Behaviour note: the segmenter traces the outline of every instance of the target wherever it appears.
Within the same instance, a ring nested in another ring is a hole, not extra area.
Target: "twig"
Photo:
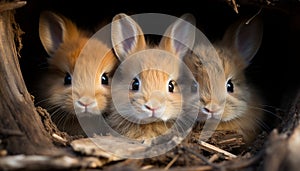
[[[0,12],[4,12],[4,11],[16,9],[24,6],[24,4],[25,6],[27,2],[25,1],[15,1],[13,2],[9,2],[1,3],[0,6]]]
[[[145,165],[147,166],[143,166],[142,165],[141,170],[148,170],[154,167],[153,165]]]
[[[239,13],[238,8],[238,7],[235,0],[231,0],[234,11],[238,14]]]
[[[199,158],[206,164],[214,168],[214,169],[218,169],[219,171],[220,167],[216,165],[215,164],[210,162],[206,157],[198,153],[197,153],[194,151],[188,148],[184,147],[182,147],[183,149],[184,150],[194,155]]]
[[[180,155],[176,155],[168,164],[164,169],[164,170],[168,170],[175,162],[178,158],[179,156]]]
[[[57,135],[59,134],[53,133],[52,136],[54,138],[62,143],[64,143],[64,144],[68,142],[69,141],[65,138],[62,138],[64,137]]]
[[[262,157],[263,157],[264,153],[263,149],[262,151],[261,151],[253,157],[248,159],[242,160],[234,160],[231,162],[226,162],[222,164],[219,165],[219,167],[226,168],[228,170],[240,170],[247,167],[259,162]]]
[[[227,139],[219,141],[218,144],[229,144],[235,142],[239,141],[238,140],[237,138],[230,138],[232,139]]]
[[[257,16],[261,13],[262,9],[262,6],[259,11],[255,14],[248,20],[247,20],[245,24],[247,24],[247,25]]]
[[[208,161],[212,163],[213,162],[217,160],[218,158],[219,160],[219,155],[217,154],[215,154],[211,157],[210,158]]]
[[[47,168],[47,170],[58,170],[80,168],[94,168],[103,166],[105,163],[98,158],[96,157],[92,157],[76,158],[68,156],[58,156],[54,157],[37,155],[28,155],[30,156],[22,155],[12,155],[14,156],[9,156],[1,157],[0,160],[0,170],[41,170],[41,168]]]
[[[210,151],[217,152],[222,154],[230,158],[237,158],[237,156],[227,151],[221,149],[217,147],[207,143],[203,141],[199,141],[199,143],[203,149]]]

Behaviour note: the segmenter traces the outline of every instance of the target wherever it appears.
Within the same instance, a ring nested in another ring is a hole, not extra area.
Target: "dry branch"
[[[0,99],[6,99],[0,101],[0,130],[1,132],[0,137],[5,147],[9,154],[53,154],[60,151],[52,145],[52,142],[42,124],[39,116],[36,111],[30,95],[27,90],[23,79],[18,60],[16,46],[14,40],[19,39],[15,33],[19,33],[16,27],[12,27],[15,23],[14,15],[14,11],[8,10],[14,8],[11,2],[3,1],[1,3],[2,11],[0,14],[0,69],[1,72],[0,77]]]
[[[27,2],[25,1],[15,1],[13,2],[4,2],[0,3],[0,13],[5,11],[12,10],[22,7],[25,5],[26,5]]]
[[[202,148],[206,150],[219,153],[225,156],[225,157],[232,158],[237,158],[237,156],[227,151],[221,149],[217,147],[203,141],[199,141],[199,143],[201,147]]]
[[[34,155],[12,155],[14,156],[9,156],[0,158],[0,169],[3,170],[10,170],[10,171],[26,169],[24,170],[34,170],[38,171],[45,170],[58,170],[69,169],[90,168],[96,168],[101,167],[104,163],[99,159],[95,157],[86,157],[82,159],[68,156],[55,156],[57,157]]]
[[[275,171],[284,170],[295,171],[299,170],[300,166],[300,156],[299,152],[300,146],[300,106],[300,88],[297,95],[292,103],[288,107],[288,111],[285,120],[282,122],[281,129],[282,132],[276,129],[272,132],[266,145],[266,154],[264,157],[265,161],[264,162],[264,171]]]

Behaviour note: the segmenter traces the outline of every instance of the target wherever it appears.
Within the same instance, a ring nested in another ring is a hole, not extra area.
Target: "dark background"
[[[118,13],[123,12],[128,14],[149,13],[160,13],[173,15],[178,17],[185,13],[191,13],[196,17],[198,28],[212,41],[221,38],[226,28],[233,22],[239,18],[245,16],[252,16],[261,8],[257,5],[241,4],[238,15],[225,1],[215,0],[205,0],[197,1],[193,0],[175,1],[140,1],[134,0],[130,1],[120,0],[110,0],[105,2],[92,0],[79,1],[63,0],[32,0],[27,2],[27,5],[17,10],[16,15],[16,19],[22,29],[26,34],[22,35],[23,43],[23,48],[21,52],[20,64],[25,81],[30,93],[35,91],[32,89],[33,79],[39,79],[38,73],[40,68],[45,66],[46,53],[42,46],[38,36],[38,24],[40,12],[44,10],[51,10],[62,14],[71,19],[81,27],[87,29],[93,29],[103,22],[110,22],[113,16]],[[291,1],[287,1],[284,5],[263,8],[261,13],[264,23],[264,35],[262,45],[252,63],[247,70],[250,79],[263,93],[263,95],[267,101],[266,104],[270,106],[281,107],[287,97],[292,97],[298,87],[300,80],[300,62],[300,12],[299,3]]]

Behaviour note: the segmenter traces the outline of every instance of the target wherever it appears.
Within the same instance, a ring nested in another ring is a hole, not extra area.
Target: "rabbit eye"
[[[68,73],[67,72],[64,78],[64,85],[71,85],[72,79],[71,75]]]
[[[168,88],[169,92],[173,93],[174,91],[175,85],[175,81],[172,80],[170,81],[169,82]]]
[[[107,75],[107,73],[103,73],[101,77],[101,84],[106,85],[110,84],[109,83],[108,73]]]
[[[231,80],[232,79],[229,79],[226,84],[227,92],[232,93],[234,92],[234,86]]]
[[[193,93],[197,92],[198,86],[197,82],[194,80],[192,82],[191,88],[191,92],[193,92]]]
[[[134,78],[131,84],[131,90],[132,90],[136,91],[139,90],[139,86],[140,84],[139,80],[136,78]]]

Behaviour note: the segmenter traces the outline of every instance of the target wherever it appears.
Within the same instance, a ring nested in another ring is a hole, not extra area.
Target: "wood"
[[[300,166],[300,153],[299,155],[300,142],[300,88],[294,101],[288,106],[288,112],[282,124],[279,128],[280,130],[276,129],[272,132],[266,145],[265,153],[264,160],[265,158],[264,165],[264,171],[277,171],[284,170],[295,171],[299,170]]]
[[[221,149],[215,146],[210,144],[203,141],[199,141],[199,145],[202,146],[200,147],[206,150],[216,152],[228,157],[229,159],[233,158],[237,158],[237,156],[227,151]]]
[[[43,171],[50,170],[48,171],[55,170],[71,169],[86,168],[94,168],[101,167],[104,163],[99,158],[95,157],[86,157],[81,159],[81,158],[66,156],[55,156],[35,155],[11,155],[13,156],[8,156],[0,158],[0,169],[3,170],[11,170],[9,171],[17,170],[15,171],[22,170],[34,170],[38,171],[45,170]]]
[[[15,10],[11,10],[12,4],[7,1],[2,1],[0,17],[0,73],[0,118],[0,137],[5,147],[9,154],[54,154],[58,151],[52,143],[42,124],[39,116],[36,111],[31,97],[26,88],[20,69],[18,59],[17,48],[14,41],[20,38],[14,33],[20,33],[17,23],[15,23],[14,14]],[[7,10],[3,8],[7,6]],[[6,2],[9,4],[5,5]]]
[[[106,158],[110,163],[110,161],[114,161],[125,160],[119,157],[100,148],[98,144],[95,142],[100,141],[107,142],[108,145],[110,145],[109,148],[116,148],[116,146],[127,146],[131,145],[124,141],[125,142],[122,142],[116,141],[116,138],[110,138],[109,136],[105,136],[102,138],[83,138],[72,141],[70,144],[74,151],[75,151],[86,156],[95,156],[100,158]]]
[[[22,6],[26,5],[27,2],[25,1],[15,1],[13,2],[5,2],[0,4],[0,12],[8,11],[9,10],[13,10],[17,8],[24,7]]]

